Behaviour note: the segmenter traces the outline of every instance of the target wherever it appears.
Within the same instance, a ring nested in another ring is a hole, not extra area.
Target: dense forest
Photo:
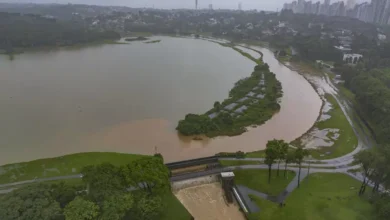
[[[8,194],[0,196],[0,219],[9,220],[41,220],[45,219],[66,220],[80,220],[85,219],[116,220],[128,219],[141,220],[154,220],[161,219],[164,214],[167,204],[164,204],[164,198],[170,195],[169,169],[164,165],[161,155],[155,155],[157,156],[144,158],[133,161],[126,165],[119,167],[113,165],[109,163],[104,163],[100,165],[86,167],[82,170],[83,178],[83,184],[76,181],[60,182],[49,184],[35,184],[20,188]]]
[[[24,15],[13,13],[0,12],[0,50],[4,53],[13,53],[17,50],[28,48],[50,46],[65,46],[107,40],[117,39],[121,37],[118,33],[110,31],[102,31],[90,30],[77,23],[58,21],[54,19],[45,18],[38,15]]]
[[[390,69],[388,68],[390,63],[390,44],[386,43],[379,45],[373,45],[369,43],[362,43],[360,47],[356,46],[365,56],[364,61],[353,67],[345,65],[336,66],[334,70],[335,72],[340,74],[345,81],[345,86],[351,90],[356,95],[356,99],[358,110],[366,120],[375,133],[376,138],[379,143],[389,143],[390,141]]]

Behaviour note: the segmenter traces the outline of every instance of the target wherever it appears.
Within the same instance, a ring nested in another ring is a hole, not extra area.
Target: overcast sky
[[[19,2],[42,3],[60,3],[64,4],[69,3],[87,4],[100,5],[119,5],[133,7],[151,7],[168,9],[173,8],[195,8],[195,0],[0,0],[0,2],[14,2],[21,3]],[[280,10],[285,2],[291,2],[294,0],[198,0],[198,8],[207,8],[209,4],[213,4],[214,9],[222,8],[225,9],[237,9],[240,1],[242,4],[242,9],[247,10],[251,9],[264,10],[270,10],[275,11],[278,9]],[[364,0],[356,0],[356,2],[360,2]],[[331,0],[331,2],[335,2],[338,0]],[[313,0],[311,1],[315,2],[318,0]],[[324,0],[319,0],[322,2]]]

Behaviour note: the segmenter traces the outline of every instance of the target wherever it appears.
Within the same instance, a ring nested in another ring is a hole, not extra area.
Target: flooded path
[[[166,162],[208,156],[224,151],[252,151],[264,149],[267,141],[275,138],[291,141],[305,133],[315,122],[319,114],[322,101],[308,82],[300,75],[277,61],[270,50],[256,47],[265,54],[263,58],[282,85],[284,94],[281,100],[281,110],[262,126],[250,128],[248,132],[236,137],[221,137],[196,141],[188,137],[180,137],[175,130],[177,120],[187,113],[202,113],[208,110],[216,100],[222,101],[235,81],[250,74],[254,64],[230,48],[218,47],[219,53],[212,53],[216,48],[209,42],[199,40],[164,38],[161,43],[140,46],[150,47],[154,50],[166,50],[170,47],[177,47],[177,41],[191,44],[190,46],[175,52],[179,57],[191,55],[192,59],[197,59],[196,65],[186,60],[176,60],[181,67],[178,71],[167,56],[159,63],[170,62],[169,70],[180,73],[173,78],[151,76],[159,82],[163,81],[165,92],[163,96],[158,88],[144,84],[147,81],[137,81],[133,84],[126,85],[127,75],[120,74],[119,80],[109,86],[123,89],[113,89],[110,96],[98,91],[109,77],[119,77],[109,70],[110,65],[104,65],[105,74],[99,75],[101,81],[84,75],[81,82],[74,79],[75,73],[60,77],[61,81],[54,84],[45,77],[46,81],[35,81],[32,76],[29,81],[17,82],[19,87],[27,84],[31,92],[39,92],[42,97],[51,96],[37,85],[49,84],[52,90],[62,92],[49,104],[40,99],[25,99],[29,104],[29,111],[41,111],[41,105],[55,109],[55,113],[49,112],[39,117],[26,117],[23,125],[23,111],[21,111],[22,118],[17,118],[18,123],[7,118],[1,121],[10,123],[18,133],[7,133],[10,139],[23,138],[24,134],[32,144],[26,143],[12,146],[12,142],[0,142],[0,164],[17,162],[80,152],[97,151],[108,151],[143,154],[162,153]],[[15,101],[15,96],[22,96],[24,91],[19,90],[12,97],[0,96],[2,103],[14,105],[0,113],[14,116],[13,109],[20,111],[23,106],[20,100]],[[86,83],[92,80],[94,84],[91,90],[83,91],[82,96],[77,93],[78,84]],[[205,51],[195,51],[199,47],[211,47],[209,55],[201,57]],[[69,105],[74,105],[77,112],[70,114],[64,110]],[[130,53],[121,47],[132,47],[138,44],[116,46],[121,53]],[[143,86],[154,91],[146,96],[139,89]],[[28,64],[39,62],[39,58],[31,57],[25,64],[27,69]],[[81,50],[82,58],[88,59],[88,53],[98,54],[93,50],[88,52]],[[148,58],[149,54],[136,51],[131,58],[142,55]],[[15,70],[18,59],[8,66],[10,71]],[[137,67],[139,78],[145,74],[142,68]],[[199,68],[194,72],[185,72],[186,68]],[[114,64],[124,60],[118,54]],[[233,66],[240,66],[241,69],[233,68],[236,72],[228,73]],[[54,54],[53,59],[62,59],[61,54]],[[207,69],[219,67],[209,73],[204,73]],[[98,55],[97,60],[103,63],[103,56]],[[95,115],[90,121],[84,122],[85,118]],[[207,59],[214,63],[214,67],[209,66]],[[187,77],[189,81],[177,81],[178,77],[182,80]],[[177,88],[176,83],[187,83]],[[147,98],[147,104],[138,100]],[[93,71],[99,71],[98,67],[93,66]],[[42,129],[37,131],[30,137],[34,129]],[[225,76],[219,77],[220,69]],[[207,85],[210,80],[216,85]],[[160,110],[167,114],[156,114]],[[46,77],[51,77],[50,74],[42,74]],[[213,73],[211,80],[207,75]],[[130,100],[126,105],[120,104]],[[55,72],[56,66],[51,66]],[[212,90],[218,90],[216,95]],[[223,87],[219,85],[223,81]],[[229,54],[227,58],[224,54]]]

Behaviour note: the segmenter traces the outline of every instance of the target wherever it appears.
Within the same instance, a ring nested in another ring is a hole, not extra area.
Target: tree
[[[287,167],[288,164],[294,162],[295,160],[295,153],[291,151],[292,152],[287,152],[285,159],[285,164],[284,177],[286,177]]]
[[[57,184],[53,184],[49,187],[51,188],[51,193],[54,199],[59,203],[61,208],[63,208],[76,197],[77,191],[83,190],[82,189],[77,189],[76,187],[72,185],[72,186],[65,184],[65,182],[61,182]]]
[[[367,183],[368,183],[367,179],[370,175],[371,177],[372,167],[373,163],[375,159],[375,156],[373,150],[363,150],[365,151],[360,151],[360,152],[354,155],[354,161],[362,166],[364,178],[361,187],[360,185],[359,195],[361,195],[365,193]]]
[[[300,186],[300,181],[301,169],[301,165],[303,161],[304,157],[309,155],[309,152],[305,149],[301,148],[303,147],[298,147],[295,151],[295,160],[298,164],[299,165],[298,180],[298,189]]]
[[[358,58],[356,57],[354,57],[353,60],[353,64],[356,64],[358,62]]]
[[[210,118],[206,115],[187,114],[184,120],[180,120],[176,129],[177,130],[182,134],[185,135],[192,135],[207,134],[208,132],[216,130],[217,128]]]
[[[273,164],[278,157],[278,151],[277,146],[274,141],[268,141],[267,145],[266,146],[265,154],[266,154],[265,160],[265,164],[269,165],[268,166],[269,175],[268,176],[268,183],[270,183],[271,175],[271,169]]]
[[[104,163],[99,165],[93,166],[88,166],[82,169],[81,173],[83,174],[83,180],[88,186],[88,194],[94,201],[99,202],[103,201],[106,198],[110,197],[114,194],[119,194],[123,192],[126,187],[122,178],[121,171],[119,168],[109,163]]]
[[[170,189],[169,174],[169,170],[164,164],[160,158],[155,157],[151,158],[144,158],[136,160],[123,167],[122,168],[122,172],[123,178],[127,187],[135,187],[143,190],[151,194],[157,195],[165,192]]]
[[[84,199],[80,197],[77,197],[65,207],[64,211],[65,219],[68,220],[92,220],[96,219],[99,214],[99,207],[93,202]]]
[[[126,193],[121,195],[115,196],[113,196],[103,202],[102,209],[102,213],[99,219],[100,220],[122,220],[128,211],[132,208],[134,204],[134,200],[133,195],[129,193]]]
[[[381,184],[385,183],[385,181],[389,178],[390,166],[390,148],[387,146],[378,146],[377,148],[373,148],[374,150],[374,160],[372,164],[372,172],[371,172],[369,177],[373,182],[374,183],[373,192],[378,192]]]
[[[163,205],[162,200],[160,196],[155,196],[144,193],[140,193],[135,199],[136,203],[134,203],[134,205],[132,209],[130,209],[125,218],[125,219],[148,220],[157,220],[161,219],[161,214],[163,209]]]
[[[280,162],[286,159],[286,158],[288,151],[289,144],[285,142],[283,141],[285,140],[277,140],[278,159],[278,163],[277,176],[279,176],[279,170]]]
[[[59,203],[54,200],[50,192],[50,188],[48,185],[41,184],[35,185],[27,186],[0,197],[0,219],[9,220],[47,220],[52,219],[59,215],[61,211]]]
[[[216,101],[214,104],[214,108],[218,113],[221,109],[221,105],[220,102]]]

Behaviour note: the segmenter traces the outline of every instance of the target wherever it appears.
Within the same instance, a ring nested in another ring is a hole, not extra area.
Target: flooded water
[[[63,50],[29,53],[16,56],[15,60],[11,61],[5,56],[0,56],[0,135],[0,164],[17,162],[78,152],[95,151],[111,151],[129,153],[152,154],[156,152],[163,153],[166,162],[211,155],[223,151],[251,151],[263,149],[267,141],[273,138],[279,138],[291,141],[306,132],[313,124],[318,116],[321,105],[321,100],[307,81],[297,73],[280,64],[269,50],[259,48],[264,54],[264,60],[282,83],[284,94],[281,100],[281,111],[263,125],[236,137],[222,137],[197,141],[178,135],[175,130],[178,121],[188,113],[202,113],[208,110],[216,100],[222,101],[237,80],[250,75],[254,66],[253,62],[233,50],[208,41],[200,40],[163,37],[155,37],[162,40],[160,43],[148,44],[133,42],[129,45],[108,45],[72,50]]]

